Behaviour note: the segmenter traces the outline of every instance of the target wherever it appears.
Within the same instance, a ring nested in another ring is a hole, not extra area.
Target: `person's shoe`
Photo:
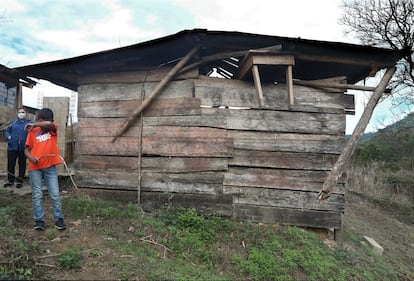
[[[64,224],[63,218],[59,218],[55,223],[55,228],[59,230],[63,230],[67,228],[65,222]]]
[[[13,185],[13,183],[8,182],[4,184],[3,187],[5,188],[9,187]]]
[[[34,229],[37,230],[43,230],[45,229],[45,225],[44,221],[40,220],[36,220],[38,221],[35,221],[35,224]]]
[[[22,183],[17,183],[16,186],[16,188],[21,188],[22,187]]]

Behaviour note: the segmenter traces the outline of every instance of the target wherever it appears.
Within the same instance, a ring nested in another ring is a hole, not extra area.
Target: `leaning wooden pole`
[[[369,121],[378,102],[382,96],[388,84],[397,68],[393,67],[388,69],[387,69],[385,73],[380,82],[374,91],[368,102],[360,119],[356,126],[350,139],[345,146],[343,150],[335,164],[333,168],[328,175],[318,196],[319,200],[323,200],[328,198],[333,188],[344,171],[346,165],[355,151],[358,143],[369,122]]]
[[[120,128],[112,139],[112,143],[128,129],[131,125],[138,117],[140,114],[151,102],[163,89],[169,82],[189,60],[193,57],[200,47],[200,45],[197,45],[171,69],[167,75],[159,82],[152,92],[143,102],[140,106],[133,111],[126,121]]]

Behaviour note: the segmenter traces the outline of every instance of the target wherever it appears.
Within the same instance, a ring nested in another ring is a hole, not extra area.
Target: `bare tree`
[[[411,0],[343,0],[343,14],[339,23],[347,27],[346,33],[355,33],[356,37],[364,44],[374,46],[391,48],[401,52],[403,59],[397,63],[397,70],[389,85],[392,90],[391,95],[397,93],[403,94],[405,101],[400,102],[410,101],[414,105],[414,57],[413,53],[414,39],[414,2]]]

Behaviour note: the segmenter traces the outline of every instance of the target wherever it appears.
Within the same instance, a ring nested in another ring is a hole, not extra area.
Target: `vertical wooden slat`
[[[259,106],[262,108],[264,105],[264,99],[263,94],[260,77],[258,67],[258,65],[253,65],[252,68],[252,72],[256,90],[257,98],[258,96]]]
[[[286,81],[288,97],[288,106],[290,110],[294,104],[293,87],[293,78],[292,69],[292,65],[287,65],[286,74]]]

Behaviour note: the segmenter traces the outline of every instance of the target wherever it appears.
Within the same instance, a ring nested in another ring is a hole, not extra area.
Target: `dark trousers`
[[[26,170],[26,156],[24,155],[24,151],[7,150],[8,166],[7,165],[8,170],[8,180],[10,183],[14,183],[15,181],[19,183],[22,183]],[[15,170],[16,162],[18,161],[19,170],[19,174],[17,178],[15,176]]]

